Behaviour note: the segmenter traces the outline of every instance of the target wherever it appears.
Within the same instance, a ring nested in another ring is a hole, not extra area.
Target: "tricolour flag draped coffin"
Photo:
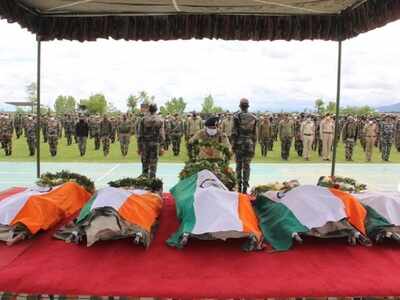
[[[172,247],[182,248],[187,242],[190,237],[202,239],[218,239],[225,240],[231,238],[247,238],[247,241],[243,247],[244,250],[255,250],[261,248],[262,240],[262,234],[259,228],[257,218],[251,204],[249,196],[247,195],[229,191],[219,179],[211,172],[206,169],[192,176],[182,180],[170,190],[176,201],[177,216],[180,222],[180,226],[178,230],[167,242]]]
[[[267,192],[258,196],[255,202],[255,208],[265,240],[276,250],[288,250],[292,245],[294,239],[301,241],[301,235],[305,235],[324,238],[343,237],[347,237],[353,245],[358,241],[362,244],[369,246],[370,242],[366,235],[365,223],[367,211],[356,198],[348,193],[339,190],[316,186],[304,185],[295,188],[285,193]]]
[[[64,219],[69,217],[78,212],[85,204],[89,200],[91,195],[82,187],[76,183],[69,182],[53,188],[34,188],[28,189],[5,198],[0,201],[0,240],[6,242],[10,245],[18,241],[34,235],[41,230],[47,230],[54,226]]]
[[[62,227],[55,233],[55,237],[70,242],[80,243],[85,240],[88,247],[101,240],[112,240],[126,238],[131,238],[136,243],[148,247],[152,240],[161,210],[163,201],[160,195],[143,190],[132,190],[121,188],[107,187],[97,191],[81,211],[79,217],[73,222]]]
[[[388,238],[400,241],[400,192],[364,192],[366,193],[355,194],[355,196],[365,207],[367,211],[366,228],[368,236],[372,239],[378,242]]]

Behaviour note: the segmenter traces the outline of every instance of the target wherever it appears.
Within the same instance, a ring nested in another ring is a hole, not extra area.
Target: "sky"
[[[337,56],[337,43],[318,41],[288,42],[284,41],[264,42],[248,42],[213,40],[168,41],[156,42],[132,42],[109,40],[100,40],[96,42],[85,42],[55,41],[42,43],[42,102],[52,108],[58,95],[70,95],[78,99],[84,99],[95,93],[103,93],[108,101],[122,111],[126,111],[126,100],[130,94],[136,94],[143,90],[156,97],[156,102],[160,105],[172,97],[183,97],[188,104],[187,110],[199,110],[204,97],[210,94],[214,97],[216,104],[227,110],[237,110],[240,97],[249,98],[252,111],[300,111],[313,109],[315,100],[321,98],[325,101],[333,101],[336,96]],[[342,105],[368,105],[376,107],[400,102],[400,38],[400,20],[343,43]],[[0,20],[0,102],[26,100],[25,86],[36,80],[36,43],[33,35],[16,24]]]

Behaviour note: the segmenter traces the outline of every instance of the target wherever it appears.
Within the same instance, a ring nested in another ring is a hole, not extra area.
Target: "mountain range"
[[[376,108],[378,112],[386,113],[395,112],[400,112],[400,102],[392,105],[388,105],[379,107]]]

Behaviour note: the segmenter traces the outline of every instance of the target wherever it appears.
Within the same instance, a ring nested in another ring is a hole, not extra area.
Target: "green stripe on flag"
[[[260,226],[264,236],[264,238],[274,249],[282,251],[289,250],[293,243],[293,239],[292,234],[296,232],[299,233],[304,233],[309,231],[308,228],[301,224],[291,210],[282,204],[271,200],[264,196],[258,196],[254,204],[255,210],[259,220]]]
[[[386,227],[390,227],[394,226],[393,224],[389,223],[389,221],[381,215],[375,210],[371,207],[367,205],[364,205],[367,211],[366,223],[366,227],[367,235],[372,238],[377,234],[383,229]]]
[[[177,216],[181,224],[177,232],[170,237],[167,241],[167,244],[174,247],[181,247],[180,241],[182,237],[183,233],[190,233],[193,229],[195,225],[196,220],[194,208],[193,204],[194,202],[194,198],[197,187],[197,174],[189,177],[182,180],[170,190],[175,199],[176,205]]]
[[[81,210],[78,218],[77,223],[81,223],[83,221],[89,216],[91,212],[91,208],[97,196],[97,191],[85,205]]]

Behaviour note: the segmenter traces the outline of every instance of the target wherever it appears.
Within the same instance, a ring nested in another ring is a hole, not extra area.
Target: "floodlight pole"
[[[41,119],[41,113],[40,109],[41,105],[41,38],[38,34],[37,37],[37,89],[37,105],[36,110],[37,114],[36,135],[36,156],[37,178],[39,178],[41,173],[40,164],[40,141]]]
[[[338,138],[339,136],[339,125],[340,107],[341,85],[341,75],[342,53],[342,40],[339,40],[338,45],[338,50],[337,83],[336,105],[335,129],[334,134],[333,152],[332,161],[331,172],[331,176],[335,176],[336,159]]]

